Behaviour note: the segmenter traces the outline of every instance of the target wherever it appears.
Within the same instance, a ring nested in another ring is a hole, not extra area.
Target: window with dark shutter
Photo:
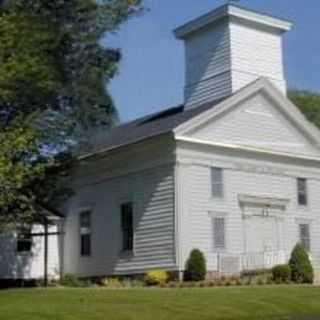
[[[298,204],[304,206],[306,206],[308,201],[307,190],[307,180],[304,178],[298,178],[297,181],[297,188]]]
[[[32,242],[31,227],[23,227],[22,229],[21,227],[17,235],[17,252],[20,253],[27,253],[31,252],[32,248]]]
[[[216,217],[214,218],[213,219],[213,223],[214,241],[214,248],[217,249],[225,249],[225,218],[221,217]]]
[[[300,241],[301,243],[305,249],[305,250],[309,252],[310,250],[310,228],[309,224],[301,224],[299,225]]]
[[[211,169],[211,180],[212,196],[216,198],[223,198],[224,194],[223,177],[223,169],[214,167],[212,168]]]
[[[81,256],[90,256],[91,254],[91,211],[84,211],[80,213],[80,252]]]
[[[121,217],[122,237],[122,250],[125,251],[133,251],[133,206],[131,202],[127,203],[125,203],[121,205]]]

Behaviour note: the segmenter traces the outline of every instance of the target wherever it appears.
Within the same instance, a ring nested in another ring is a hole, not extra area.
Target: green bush
[[[304,248],[301,244],[297,244],[293,250],[291,256],[289,263],[289,265],[291,269],[291,279],[293,282],[300,283],[313,283],[314,275],[313,268],[310,261],[308,254]]]
[[[102,287],[103,286],[109,288],[122,288],[124,286],[122,282],[117,278],[116,277],[112,277],[110,278],[105,278],[101,280]]]
[[[190,254],[190,256],[186,264],[186,269],[184,275],[185,282],[186,281],[201,281],[205,279],[206,275],[206,261],[204,255],[200,250],[196,249],[194,249]]]
[[[167,283],[169,276],[166,270],[153,270],[148,272],[147,272],[144,279],[145,283],[150,286],[153,285],[161,285]]]
[[[252,270],[245,270],[241,272],[241,277],[250,277],[263,276],[267,276],[272,273],[272,270],[268,269],[256,269]]]
[[[62,279],[61,277],[60,283],[62,286],[69,287],[86,287],[90,286],[91,283],[88,281],[82,280],[77,277],[74,275],[70,274],[66,274]]]
[[[273,281],[278,282],[289,282],[291,278],[291,270],[289,265],[288,264],[284,264],[282,265],[278,265],[272,268],[272,277]]]

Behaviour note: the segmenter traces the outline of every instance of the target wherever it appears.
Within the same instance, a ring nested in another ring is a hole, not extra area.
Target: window
[[[309,252],[310,250],[310,228],[309,224],[301,224],[299,225],[300,241],[301,243],[306,250],[307,251]]]
[[[211,178],[212,192],[212,196],[218,198],[223,198],[223,169],[219,168],[211,168]]]
[[[132,203],[129,202],[121,205],[121,217],[122,237],[122,250],[125,251],[133,251],[133,207]]]
[[[213,219],[213,223],[214,241],[214,248],[217,249],[225,249],[225,218],[221,217],[216,217],[214,218]]]
[[[306,206],[308,201],[307,196],[307,180],[304,178],[298,178],[297,181],[297,188],[298,204],[304,206]]]
[[[20,229],[17,236],[17,252],[20,253],[26,253],[31,252],[32,248],[32,242],[31,227],[24,227]]]
[[[91,254],[91,211],[84,211],[80,213],[80,252],[81,256],[90,256]]]

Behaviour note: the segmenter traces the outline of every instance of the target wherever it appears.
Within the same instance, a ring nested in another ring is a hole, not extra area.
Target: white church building
[[[183,104],[124,124],[98,136],[95,151],[81,156],[72,178],[75,194],[64,207],[64,217],[55,220],[56,225],[50,227],[48,244],[47,270],[50,277],[56,278],[64,274],[73,274],[83,277],[141,274],[151,269],[164,269],[182,274],[191,249],[198,248],[205,254],[209,273],[235,274],[245,270],[268,268],[288,261],[292,249],[300,241],[308,251],[314,267],[320,267],[320,131],[304,117],[286,96],[287,89],[283,63],[283,36],[292,26],[292,22],[229,4],[220,7],[176,29],[175,36],[185,44],[185,95]],[[1,243],[0,278],[28,279],[44,277],[44,243],[41,228],[36,226],[32,232],[33,236],[27,234],[3,235]]]

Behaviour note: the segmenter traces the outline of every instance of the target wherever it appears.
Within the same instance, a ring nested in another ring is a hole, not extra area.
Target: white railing
[[[320,270],[320,252],[311,252],[313,253],[309,255],[311,261],[314,267],[315,268]]]
[[[241,269],[244,270],[265,269],[267,269],[271,268],[276,265],[286,263],[286,257],[284,252],[282,251],[265,251],[267,252],[252,253],[248,253],[241,255]]]
[[[276,265],[288,263],[289,257],[284,251],[267,251],[263,252],[259,252],[240,254],[234,254],[220,253],[216,255],[211,257],[208,261],[213,269],[217,268],[218,272],[222,274],[228,275],[237,274],[245,270],[270,269]],[[317,270],[320,284],[320,253],[313,253],[309,256],[315,270]]]

